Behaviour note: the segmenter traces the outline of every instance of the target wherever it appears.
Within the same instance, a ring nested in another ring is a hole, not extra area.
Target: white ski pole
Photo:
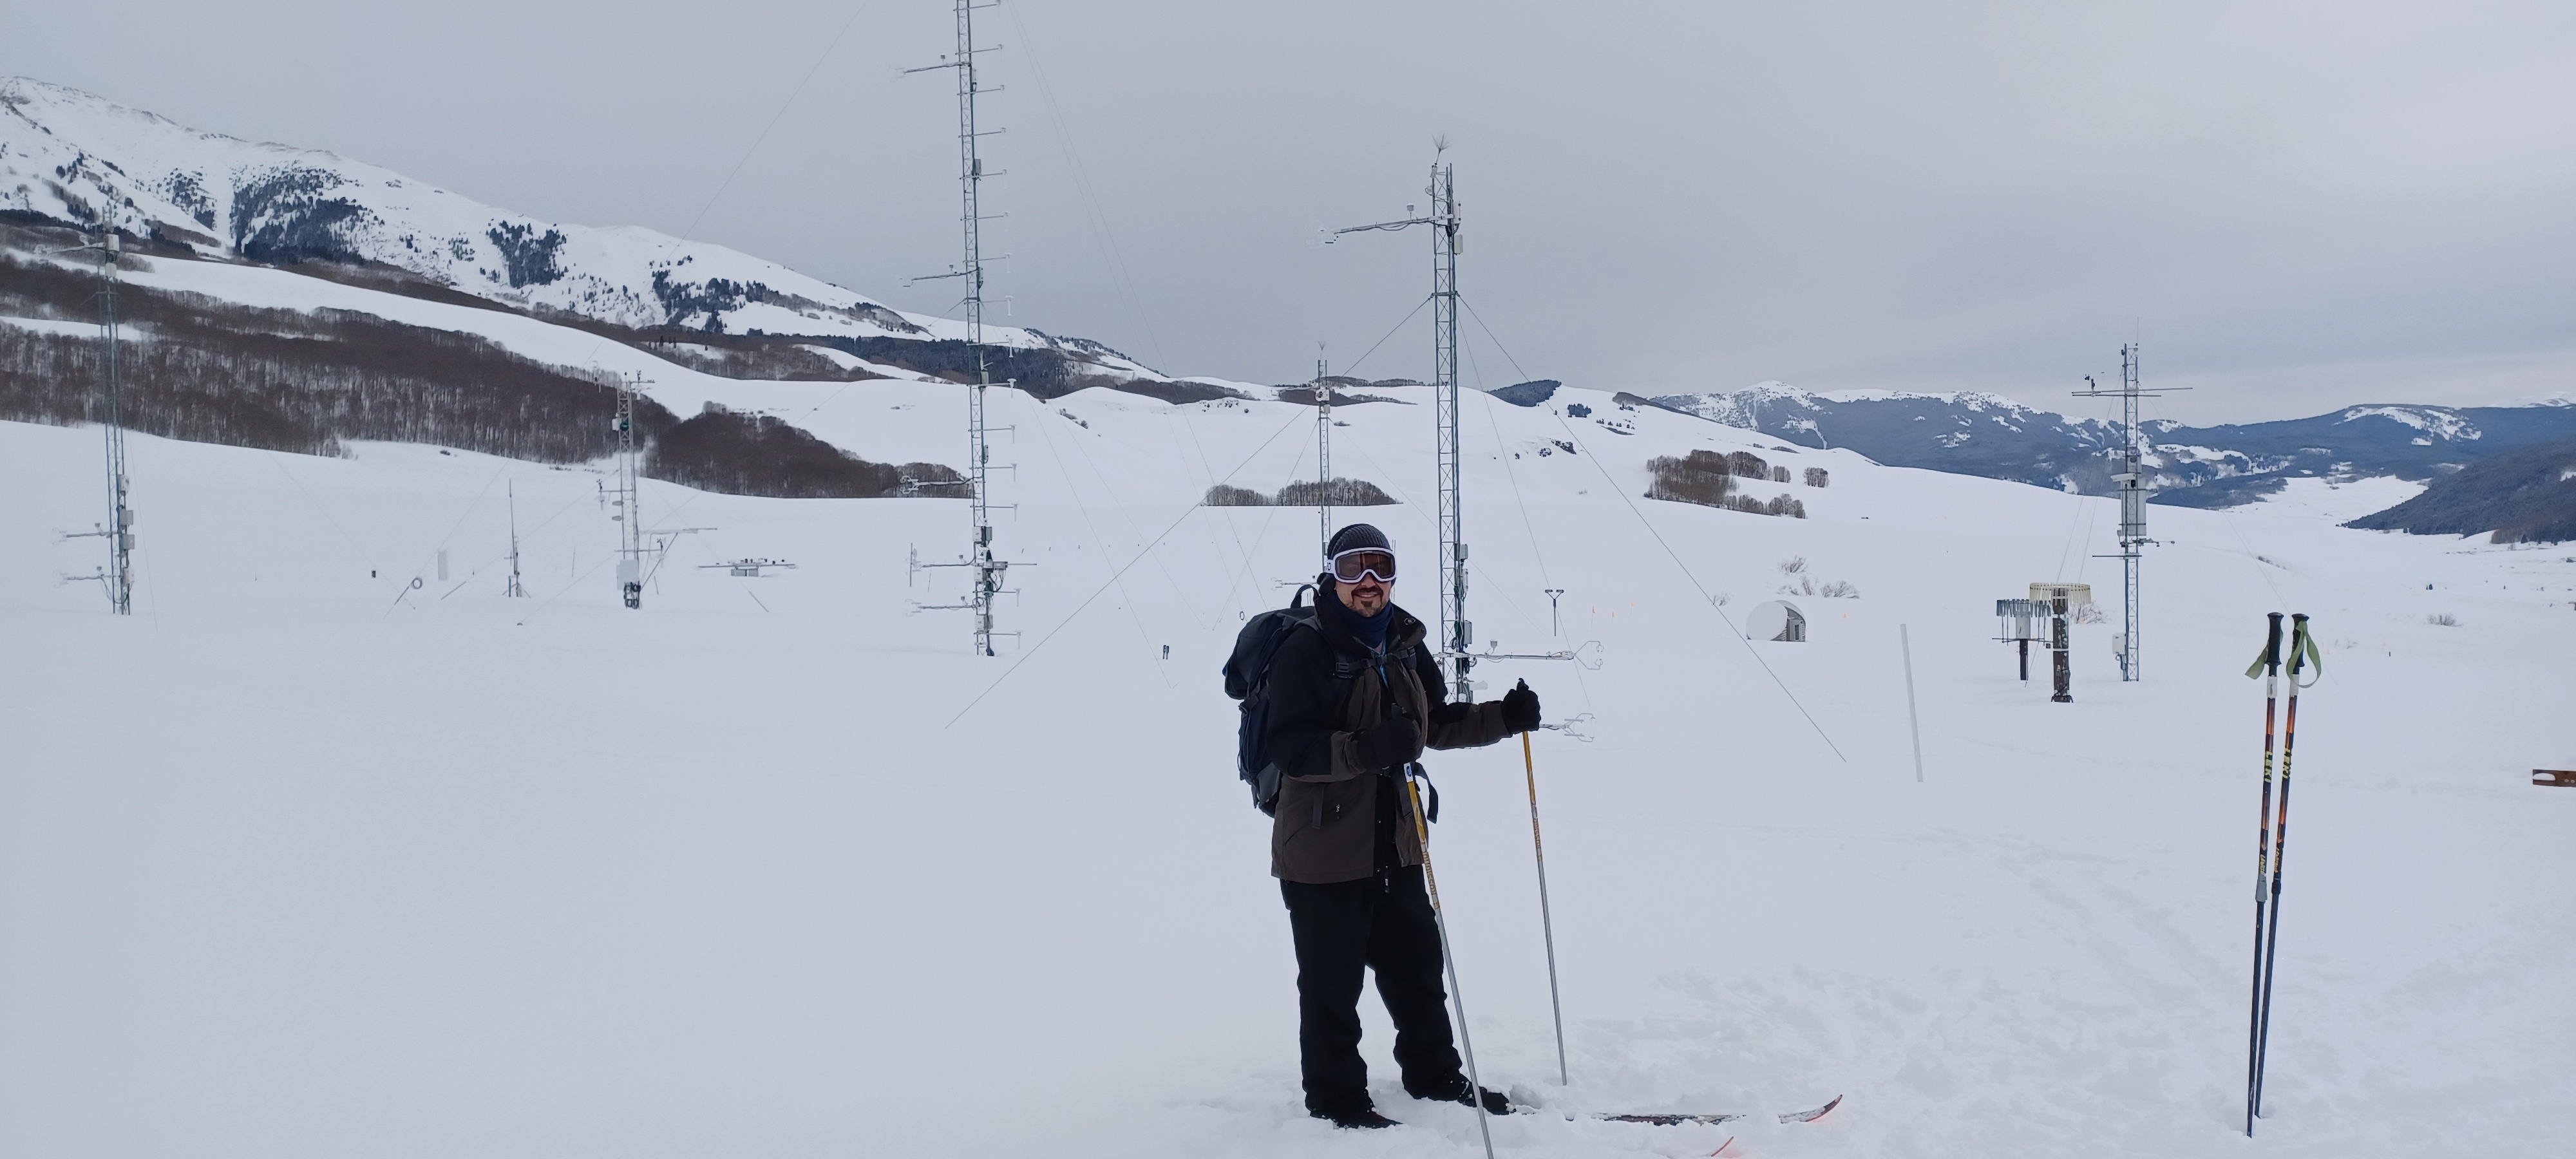
[[[1494,1153],[1480,1079],[1475,1060],[1453,952],[1428,848],[1428,830],[1420,791],[1415,776],[1419,765],[1407,764],[1406,783],[1416,825],[1429,899],[1433,908],[1451,997],[1457,1013],[1457,1027],[1470,1085],[1469,1100],[1475,1107],[1480,1133],[1487,1159],[1493,1159]]]

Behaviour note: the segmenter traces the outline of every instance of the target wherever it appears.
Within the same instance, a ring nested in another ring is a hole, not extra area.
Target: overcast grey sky
[[[2501,403],[2576,387],[2576,5],[2557,3],[1832,4],[1012,0],[982,13],[990,99],[988,206],[1011,215],[987,241],[1014,323],[1102,339],[1170,372],[1289,382],[1309,374],[1319,339],[1344,368],[1427,293],[1429,239],[1418,231],[1318,245],[1318,227],[1376,221],[1420,202],[1433,134],[1447,134],[1469,225],[1464,292],[1530,375],[1649,394],[1726,388],[1775,378],[1808,388],[1984,389],[2087,414],[2062,392],[2141,336],[2149,383],[2198,389],[2160,402],[2159,414],[2201,422],[2289,417],[2354,402]],[[0,71],[67,84],[207,130],[335,150],[531,215],[590,224],[637,224],[737,247],[920,311],[945,312],[940,282],[905,291],[902,276],[943,270],[957,250],[953,96],[944,75],[898,76],[951,48],[945,0],[692,4],[450,0],[437,4],[0,0]],[[1357,372],[1428,376],[1427,310]],[[1520,377],[1473,327],[1471,381],[1497,387]]]

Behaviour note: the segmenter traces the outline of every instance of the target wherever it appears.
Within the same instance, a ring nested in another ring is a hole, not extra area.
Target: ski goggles
[[[1330,559],[1330,571],[1336,581],[1343,583],[1358,583],[1367,577],[1374,576],[1380,583],[1393,583],[1395,579],[1395,559],[1391,552],[1375,548],[1359,548],[1336,554]]]

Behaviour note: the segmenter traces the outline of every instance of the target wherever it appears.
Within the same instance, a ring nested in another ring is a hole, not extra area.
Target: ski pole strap
[[[2309,630],[2306,615],[2297,616],[2288,660],[2292,679],[2296,683],[2303,666],[2314,670],[2316,675],[2297,687],[2311,687],[2322,674],[2322,657],[2314,637]]]
[[[1438,791],[1427,772],[1417,761],[1408,766],[1409,775],[1420,778],[1425,790],[1426,799],[1423,810],[1423,816],[1426,823],[1436,824],[1440,807]]]
[[[2250,679],[2261,676],[2267,669],[2277,672],[2280,661],[2280,634],[2276,618],[2270,640],[2254,659],[2243,675]]]

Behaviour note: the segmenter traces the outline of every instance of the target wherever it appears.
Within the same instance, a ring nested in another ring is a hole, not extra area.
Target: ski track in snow
[[[965,538],[953,500],[778,501],[643,484],[647,523],[713,529],[678,540],[635,614],[616,606],[601,473],[375,443],[330,460],[132,437],[141,584],[130,621],[58,575],[89,570],[103,501],[96,431],[0,423],[0,626],[11,642],[0,797],[0,1153],[12,1155],[1466,1155],[1481,1152],[1472,1115],[1399,1092],[1383,1012],[1363,1002],[1374,1084],[1398,1131],[1334,1133],[1298,1107],[1292,963],[1260,819],[1231,777],[1232,711],[1215,677],[1238,624],[1312,569],[1312,509],[1189,509],[1212,482],[1269,490],[1312,473],[1310,412],[1270,402],[1170,405],[1095,389],[1043,404],[997,391],[995,424],[1019,427],[1001,537],[1019,595],[1000,609],[1019,651],[973,659],[958,615],[953,574],[905,575],[906,546],[944,561]],[[2576,934],[2564,897],[2576,794],[2529,788],[2527,769],[2571,756],[2561,708],[2576,624],[2576,554],[2333,528],[2385,494],[2303,487],[2233,513],[2152,508],[2145,682],[2118,683],[2104,625],[2078,627],[2076,703],[2053,706],[1993,641],[1992,603],[2039,579],[2083,579],[2113,602],[2111,501],[1866,462],[1569,389],[1539,410],[1469,396],[1467,481],[1477,635],[1511,652],[1552,647],[1543,586],[1565,587],[1563,643],[1602,640],[1606,665],[1507,664],[1598,739],[1536,739],[1573,1085],[1557,1086],[1517,745],[1434,757],[1447,805],[1434,841],[1484,1078],[1541,1110],[1491,1124],[1505,1155],[1704,1155],[1732,1136],[1750,1156],[2558,1155],[2576,1115],[2549,1083],[2576,1037],[2576,997],[2557,980]],[[2239,1134],[2262,686],[2240,676],[2270,608],[2314,613],[2329,671],[2302,703],[2267,1122],[2253,1145]],[[653,392],[683,414],[705,398],[776,412],[870,459],[958,461],[961,395],[938,383],[739,383],[670,369]],[[1743,483],[1804,500],[1809,520],[1769,518],[1640,500],[1647,457],[1705,446],[1833,471],[1830,489]],[[1631,513],[1632,502],[1739,623],[1793,554],[1861,599],[1804,598],[1812,642],[1753,645],[1850,759],[1838,761]],[[1405,498],[1431,495],[1427,392],[1391,389],[1403,403],[1336,408],[1335,462]],[[528,320],[425,303],[376,303],[432,323],[466,314],[539,358],[645,356]],[[250,300],[343,292],[287,273],[165,262],[153,276]],[[1911,626],[1927,783],[1913,782],[1897,625]],[[1431,512],[1402,505],[1353,511],[1426,561]],[[1597,1111],[1754,1111],[1722,1128],[1604,1123]],[[531,599],[503,599],[509,483]],[[750,554],[801,565],[754,581],[700,566]],[[1816,1125],[1768,1121],[1840,1093],[1845,1106]],[[1428,615],[1429,585],[1408,576],[1398,600]]]

